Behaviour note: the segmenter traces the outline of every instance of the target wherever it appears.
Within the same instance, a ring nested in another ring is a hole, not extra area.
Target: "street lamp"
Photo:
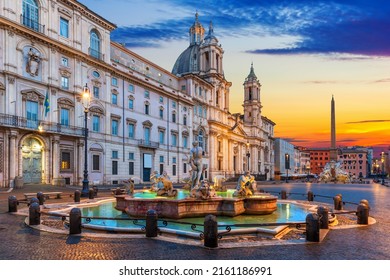
[[[88,197],[89,195],[89,191],[88,170],[88,149],[87,145],[88,133],[88,125],[87,127],[88,115],[89,109],[91,96],[90,95],[90,91],[87,85],[87,84],[83,87],[82,100],[82,104],[84,108],[84,161],[84,171],[83,173],[84,175],[82,183],[82,189],[81,196],[84,197]]]
[[[249,141],[248,139],[246,144],[247,148],[247,154],[246,152],[247,160],[247,170],[249,173],[250,169],[250,163],[249,165],[250,159],[250,152],[249,148],[250,144],[249,145]]]
[[[382,152],[381,155],[381,160],[382,168],[381,166],[382,170],[382,185],[385,185],[384,174],[385,174],[384,171],[384,152]]]
[[[286,183],[288,183],[288,171],[290,168],[290,156],[287,152],[285,155],[285,168],[287,172]]]

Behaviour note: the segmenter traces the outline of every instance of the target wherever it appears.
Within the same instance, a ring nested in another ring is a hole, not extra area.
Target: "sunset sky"
[[[317,1],[313,0],[276,1],[230,0],[223,1],[131,0],[79,0],[86,6],[119,27],[112,34],[112,40],[121,43],[125,43],[128,48],[170,72],[177,58],[189,46],[188,29],[194,23],[195,13],[199,12],[199,20],[207,31],[210,21],[214,22],[214,32],[225,51],[224,56],[225,79],[232,82],[230,105],[230,112],[242,112],[243,94],[243,84],[253,62],[255,72],[262,85],[262,114],[275,122],[275,136],[287,139],[296,145],[311,147],[330,147],[330,103],[333,94],[336,104],[337,146],[357,145],[389,147],[390,141],[390,2],[383,0],[370,1],[356,0]]]

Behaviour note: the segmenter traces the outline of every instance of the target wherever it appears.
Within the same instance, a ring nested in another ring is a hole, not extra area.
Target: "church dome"
[[[180,75],[193,72],[198,72],[199,70],[199,62],[198,64],[199,58],[200,46],[197,44],[192,44],[194,45],[190,45],[187,49],[182,52],[176,61],[173,68],[172,73],[172,74],[176,75]]]

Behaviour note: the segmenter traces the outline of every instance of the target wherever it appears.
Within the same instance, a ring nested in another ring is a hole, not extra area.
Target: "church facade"
[[[188,156],[192,141],[197,140],[205,152],[206,178],[210,180],[216,175],[235,176],[246,171],[271,178],[274,171],[273,154],[273,130],[275,123],[261,115],[261,85],[255,74],[252,65],[244,82],[243,97],[244,114],[229,112],[230,83],[225,79],[223,69],[223,50],[214,34],[212,24],[207,35],[197,16],[190,30],[190,45],[177,60],[171,72],[140,56],[117,43],[110,41],[110,33],[117,27],[76,0],[19,0],[0,2],[0,187],[15,186],[16,179],[23,178],[24,183],[58,184],[64,181],[68,184],[81,185],[84,171],[84,113],[86,109],[88,136],[87,148],[88,178],[91,184],[112,184],[131,177],[140,182],[148,182],[151,172],[156,170],[160,173],[166,171],[174,182],[180,182],[190,175]],[[91,96],[86,105],[82,94],[87,88]]]

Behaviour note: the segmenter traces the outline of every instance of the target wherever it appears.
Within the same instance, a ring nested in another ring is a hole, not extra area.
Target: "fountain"
[[[341,162],[337,162],[332,160],[325,165],[323,172],[320,173],[319,177],[319,181],[327,183],[330,182],[339,183],[337,182],[344,183],[349,183],[351,182],[349,174],[343,170],[342,169],[341,165],[342,163]]]
[[[223,195],[223,192],[218,192],[211,186],[207,180],[202,180],[203,176],[204,167],[202,163],[202,150],[195,141],[191,150],[190,161],[192,175],[190,191],[180,190],[173,189],[172,183],[167,175],[160,175],[156,172],[152,173],[151,177],[153,184],[150,190],[135,192],[129,195],[116,195],[116,209],[126,213],[133,217],[145,217],[148,210],[153,209],[156,211],[159,217],[177,219],[191,217],[201,217],[209,214],[234,217],[242,214],[265,215],[273,213],[277,208],[277,197],[269,194],[256,194],[256,182],[253,176],[248,172],[239,178],[236,189],[232,195]]]

